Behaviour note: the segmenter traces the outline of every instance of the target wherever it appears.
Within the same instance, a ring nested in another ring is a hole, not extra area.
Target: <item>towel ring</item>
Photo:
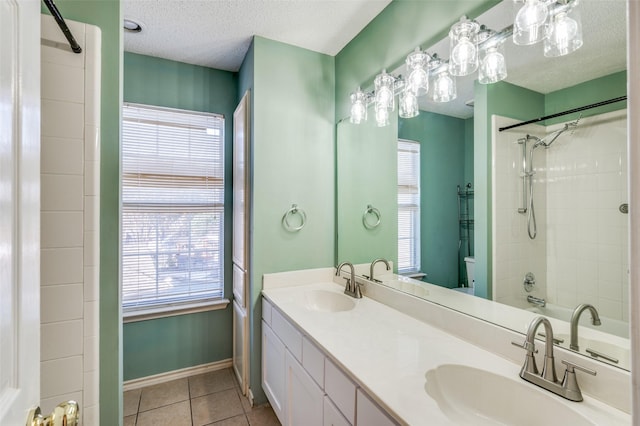
[[[306,213],[295,204],[293,203],[291,208],[285,212],[282,219],[282,223],[285,229],[290,232],[296,232],[301,230],[305,226],[306,222]],[[301,220],[300,225],[296,227],[291,225],[289,221],[290,217],[299,213]]]
[[[381,214],[379,210],[371,205],[368,205],[363,214],[362,221],[365,228],[369,229],[373,229],[379,226],[381,222]],[[372,215],[375,219],[375,222],[374,222],[368,218]]]

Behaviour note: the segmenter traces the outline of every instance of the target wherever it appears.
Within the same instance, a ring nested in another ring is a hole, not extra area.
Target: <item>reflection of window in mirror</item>
[[[420,262],[420,144],[415,141],[399,139],[398,144],[398,263],[398,273],[405,274],[419,272],[421,267]]]

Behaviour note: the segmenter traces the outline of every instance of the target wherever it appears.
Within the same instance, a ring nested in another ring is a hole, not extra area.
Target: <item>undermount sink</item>
[[[355,301],[350,297],[340,293],[324,290],[310,290],[304,293],[304,301],[306,308],[310,310],[328,312],[334,312],[347,311],[353,309],[355,306]]]
[[[427,372],[425,390],[437,403],[444,414],[456,424],[475,425],[542,425],[547,424],[570,425],[595,425],[590,420],[573,410],[556,396],[521,380],[517,376],[513,379],[487,371],[462,365],[445,364]]]

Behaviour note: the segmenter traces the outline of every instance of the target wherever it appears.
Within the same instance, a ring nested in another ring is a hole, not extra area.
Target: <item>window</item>
[[[420,152],[420,144],[414,141],[404,140],[398,140],[398,273],[420,272]]]
[[[224,159],[224,118],[219,115],[131,104],[123,106],[122,156],[122,290],[123,312],[134,316],[142,311],[179,309],[197,303],[219,301],[223,296]]]

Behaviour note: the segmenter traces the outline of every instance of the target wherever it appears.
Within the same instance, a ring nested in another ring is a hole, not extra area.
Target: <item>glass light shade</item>
[[[403,118],[411,118],[417,116],[419,113],[418,100],[416,94],[408,87],[400,93],[399,100],[399,116]]]
[[[501,43],[481,50],[480,56],[481,55],[478,78],[479,83],[484,84],[491,84],[505,79],[507,76],[506,60],[503,51],[503,44]]]
[[[433,101],[438,102],[448,102],[455,99],[457,95],[456,88],[456,83],[454,78],[450,74],[447,70],[443,70],[434,76],[434,80],[432,84],[432,97]]]
[[[417,96],[427,93],[429,85],[429,80],[427,71],[429,63],[429,57],[427,53],[422,51],[417,47],[415,51],[409,54],[406,59],[406,63],[408,75],[407,82],[408,88]]]
[[[375,106],[376,110],[384,108],[393,111],[395,107],[394,92],[394,84],[395,78],[383,70],[381,74],[377,75],[374,81],[375,91]]]
[[[378,127],[384,127],[389,125],[390,124],[389,119],[389,110],[386,108],[376,108],[376,123]]]
[[[450,60],[449,65],[451,74],[457,76],[465,76],[474,72],[478,67],[478,53],[476,36],[480,27],[477,23],[469,20],[463,17],[460,22],[453,25],[449,33],[451,50],[450,53]]]
[[[518,11],[515,18],[513,30],[513,42],[517,45],[530,45],[542,41],[546,36],[545,26],[548,16],[548,9],[545,3],[540,0],[525,0],[523,5]],[[523,0],[514,0],[515,3],[521,3]]]
[[[567,55],[581,47],[583,43],[582,34],[581,22],[579,14],[575,6],[568,11],[562,11],[553,16],[547,30],[547,37],[544,43],[544,55],[547,57],[554,57]]]
[[[364,92],[363,93],[360,88],[357,91],[351,94],[351,107],[350,122],[354,124],[359,124],[362,122],[367,120],[367,113],[366,96]]]

